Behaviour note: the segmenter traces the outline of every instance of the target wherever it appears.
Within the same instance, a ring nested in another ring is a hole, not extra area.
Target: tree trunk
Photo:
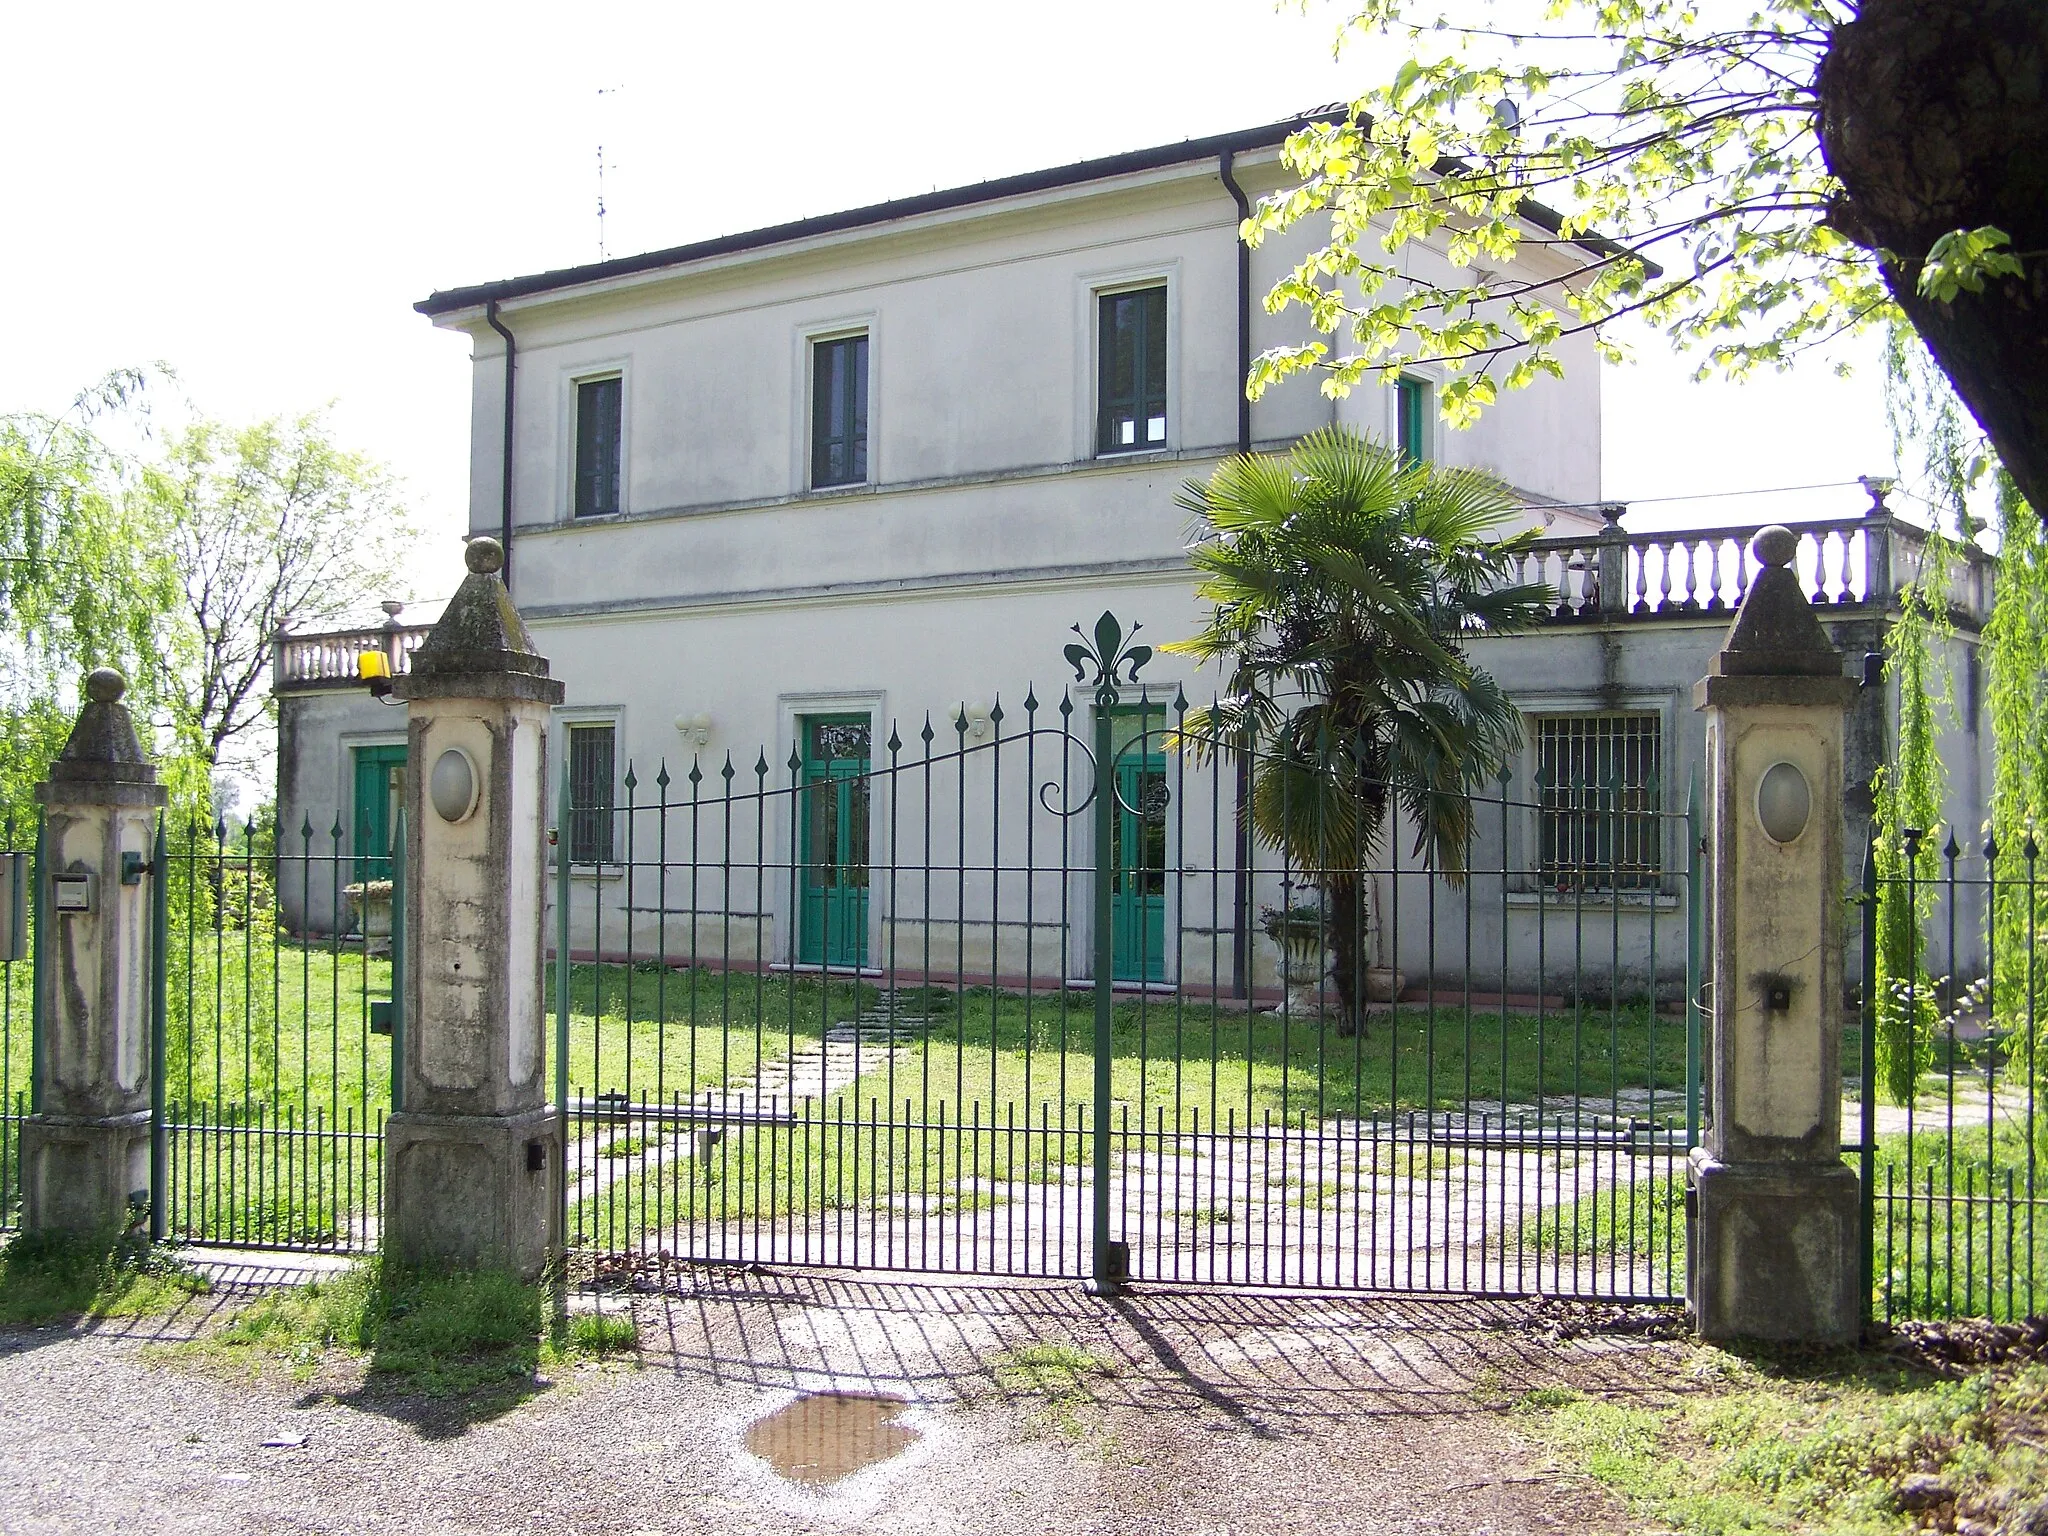
[[[1844,186],[1828,222],[1856,243],[1878,253],[1885,282],[1990,440],[2020,490],[2036,509],[2048,508],[2048,5],[2042,0],[1864,0],[1856,17],[1835,30],[1819,74],[1820,142],[1828,167]],[[1990,225],[2006,232],[2025,267],[2020,277],[1989,280],[1982,291],[1942,303],[1920,296],[1916,284],[1930,246],[1944,233]]]
[[[1348,1037],[1360,1032],[1364,1019],[1361,948],[1366,938],[1367,914],[1362,904],[1363,888],[1359,875],[1347,872],[1329,875],[1323,889],[1324,906],[1333,956],[1332,977],[1338,996],[1338,1034]]]

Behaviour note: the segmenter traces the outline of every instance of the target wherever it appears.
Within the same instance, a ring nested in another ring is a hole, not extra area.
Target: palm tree
[[[1239,455],[1220,466],[1206,484],[1190,482],[1179,500],[1198,522],[1190,554],[1214,611],[1198,634],[1167,649],[1228,665],[1228,692],[1215,706],[1190,713],[1181,743],[1201,758],[1214,751],[1250,753],[1252,830],[1319,890],[1333,950],[1343,1034],[1360,1026],[1359,947],[1371,921],[1364,872],[1382,848],[1390,803],[1417,829],[1415,854],[1453,882],[1461,881],[1473,817],[1469,795],[1499,770],[1521,743],[1520,715],[1496,683],[1464,654],[1470,638],[1526,630],[1556,601],[1547,586],[1517,582],[1521,554],[1535,534],[1502,535],[1519,504],[1504,483],[1490,474],[1417,463],[1348,429],[1332,427],[1307,435],[1283,455]]]

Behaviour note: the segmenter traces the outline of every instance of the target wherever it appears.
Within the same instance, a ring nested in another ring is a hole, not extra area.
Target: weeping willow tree
[[[2003,475],[1997,483],[1998,583],[1993,613],[1983,636],[1989,719],[1996,746],[1989,835],[1996,856],[1990,915],[1993,1020],[2003,1035],[2021,1042],[2034,1082],[2046,1087],[2048,1056],[2042,1037],[2048,1030],[2048,969],[2037,949],[2048,936],[2048,891],[2036,881],[2048,818],[2048,546],[2038,514]]]
[[[1882,893],[1877,915],[1876,1055],[1880,1084],[1890,1103],[1909,1104],[1919,1077],[1931,1064],[1939,1018],[1933,982],[1924,965],[1922,933],[1935,908],[1947,780],[1938,740],[1944,716],[1953,721],[1953,679],[1944,658],[1954,633],[1947,609],[1954,550],[1942,531],[1944,523],[1970,535],[1969,491],[1981,468],[1971,464],[1973,436],[1953,394],[1939,379],[1921,342],[1901,323],[1888,331],[1884,396],[1899,462],[1918,465],[1933,514],[1920,569],[1899,593],[1900,612],[1886,636],[1885,680],[1899,704],[1893,757],[1873,774],[1875,861]]]
[[[2035,878],[2048,818],[2048,534],[1977,425],[1910,331],[1895,329],[1888,352],[1887,405],[1902,463],[1914,463],[1938,528],[1951,527],[1970,543],[1984,528],[1972,504],[1988,490],[1994,504],[1997,559],[1993,608],[1980,642],[1988,721],[1994,745],[1989,821],[1982,827],[1952,829],[1959,842],[1982,842],[1994,857],[1986,922],[1990,960],[1987,993],[1998,1033],[2015,1043],[2031,1078],[2048,1087],[2048,967],[2036,953],[2048,933],[2048,893]],[[1917,960],[1949,832],[1937,830],[1946,781],[1936,739],[1942,717],[1952,709],[1952,686],[1938,650],[1952,635],[1945,598],[1956,547],[1937,532],[1930,537],[1925,568],[1901,596],[1902,612],[1888,639],[1887,679],[1898,687],[1900,706],[1895,761],[1876,780],[1880,879],[1903,882],[1909,873],[1903,829],[1925,829],[1909,871],[1919,885],[1918,911],[1899,899],[1881,904],[1878,939],[1879,1070],[1888,1097],[1903,1104],[1930,1058],[1939,1022],[1931,980]]]

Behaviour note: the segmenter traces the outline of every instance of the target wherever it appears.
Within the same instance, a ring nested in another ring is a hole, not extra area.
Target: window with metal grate
[[[599,864],[613,861],[615,726],[609,723],[568,726],[567,739],[570,778],[569,857],[572,864]]]
[[[1562,890],[1612,890],[1655,889],[1663,870],[1660,823],[1661,719],[1655,713],[1593,713],[1536,717],[1539,874],[1545,887]]]

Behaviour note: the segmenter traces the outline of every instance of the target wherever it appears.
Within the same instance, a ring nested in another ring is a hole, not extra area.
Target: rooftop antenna
[[[596,218],[600,261],[608,260],[608,249],[605,231],[606,207],[604,192],[604,174],[606,166],[604,147],[601,141],[596,145]],[[624,89],[623,84],[611,87],[598,89],[596,94],[601,98],[621,93]]]

